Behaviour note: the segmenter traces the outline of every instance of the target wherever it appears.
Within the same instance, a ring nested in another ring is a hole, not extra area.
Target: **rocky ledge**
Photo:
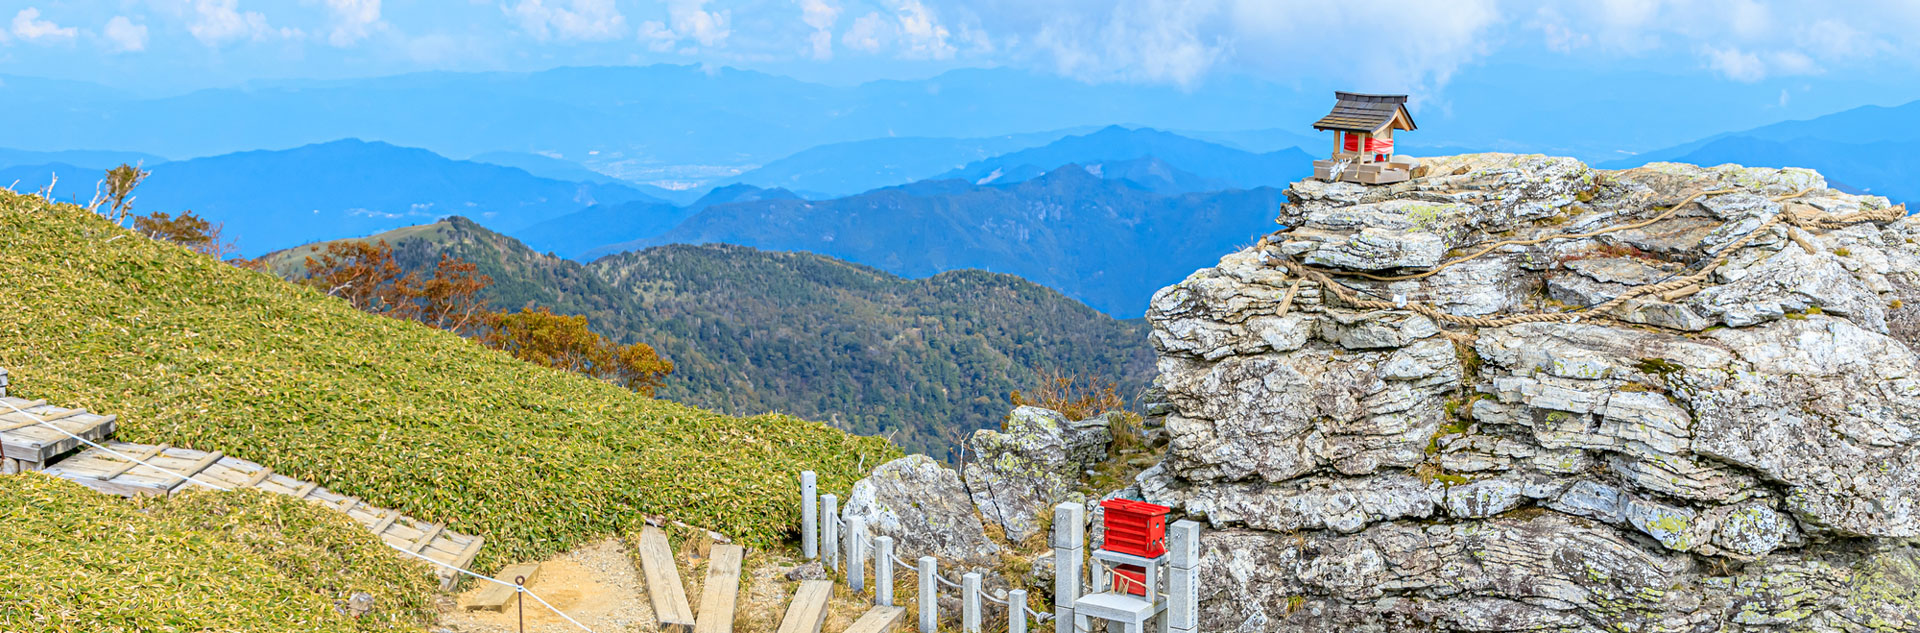
[[[1140,476],[1139,494],[1206,520],[1202,630],[1214,632],[1561,631],[1632,632],[1920,631],[1920,245],[1920,225],[1910,219],[1824,223],[1772,219],[1887,215],[1887,200],[1836,192],[1811,170],[1662,165],[1604,172],[1567,158],[1485,154],[1429,159],[1427,177],[1383,188],[1308,180],[1291,186],[1279,233],[1155,295],[1150,312],[1162,386],[1173,404],[1166,461]],[[1641,294],[1633,289],[1702,274],[1697,285]],[[1559,315],[1533,323],[1478,322],[1516,314]],[[1603,314],[1583,310],[1625,293],[1637,295]],[[1445,265],[1503,240],[1517,241],[1467,261]],[[1339,295],[1375,302],[1363,310]]]

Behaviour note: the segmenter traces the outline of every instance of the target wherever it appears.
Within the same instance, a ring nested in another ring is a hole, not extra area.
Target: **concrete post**
[[[1015,589],[1008,593],[1008,633],[1027,633],[1027,615],[1026,611],[1027,591]]]
[[[847,573],[849,588],[856,594],[864,591],[865,585],[865,573],[867,561],[866,552],[865,534],[866,530],[865,519],[861,517],[855,517],[849,520],[847,539],[848,562]]]
[[[894,597],[895,589],[893,579],[894,564],[893,539],[888,536],[881,536],[874,539],[875,549],[874,575],[875,579],[875,604],[879,606],[894,606]]]
[[[924,556],[918,560],[919,618],[919,629],[921,633],[938,633],[937,560],[930,556]]]
[[[1055,580],[1054,597],[1056,627],[1066,630],[1073,630],[1077,624],[1073,606],[1081,596],[1084,573],[1085,549],[1085,505],[1065,501],[1054,508],[1054,516],[1052,542],[1055,561]]]
[[[812,471],[803,471],[801,477],[802,527],[801,525],[803,555],[805,559],[812,560],[818,558],[817,540],[818,536],[817,481],[816,473]]]
[[[1163,628],[1173,633],[1194,633],[1198,631],[1198,589],[1201,524],[1191,520],[1181,520],[1171,525],[1168,532],[1169,558],[1169,602],[1166,614],[1168,621]]]
[[[982,622],[981,611],[981,575],[976,572],[971,572],[964,575],[962,583],[963,595],[963,632],[968,633],[981,633]]]
[[[821,545],[824,550],[823,556],[827,569],[834,571],[839,571],[840,553],[838,500],[836,496],[831,494],[821,495],[822,507],[822,529]]]

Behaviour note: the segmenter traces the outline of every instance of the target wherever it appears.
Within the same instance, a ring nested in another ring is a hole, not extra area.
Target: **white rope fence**
[[[118,452],[61,428],[4,400],[0,400],[0,404],[40,425],[54,430],[68,437],[109,454],[173,476],[204,487],[225,492],[232,492],[230,488],[200,479],[196,476],[179,472],[153,464],[141,459]],[[399,552],[458,573],[512,588],[517,592],[524,594],[575,626],[588,633],[595,632],[571,616],[554,607],[543,598],[522,585],[501,581],[457,566],[442,562],[391,544],[382,539],[382,543]]]

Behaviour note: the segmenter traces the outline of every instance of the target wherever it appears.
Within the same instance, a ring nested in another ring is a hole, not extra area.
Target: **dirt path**
[[[538,577],[528,588],[598,633],[659,630],[644,592],[644,582],[635,568],[629,553],[618,539],[609,538],[543,562]],[[451,599],[442,602],[442,622],[437,628],[463,633],[513,633],[517,631],[517,614],[511,603],[504,612],[464,611]],[[581,630],[528,598],[525,602],[526,631],[538,633],[576,633]],[[481,589],[475,582],[462,599]]]

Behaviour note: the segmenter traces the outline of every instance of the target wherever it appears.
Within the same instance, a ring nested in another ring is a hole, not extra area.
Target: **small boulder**
[[[813,561],[794,567],[785,574],[785,578],[790,581],[815,580],[824,580],[829,577],[821,561]]]
[[[989,539],[967,491],[956,472],[923,455],[911,455],[882,465],[854,485],[843,510],[843,518],[863,517],[872,537],[887,536],[895,539],[898,555],[906,559],[927,555],[950,561],[989,562],[1001,549]]]

